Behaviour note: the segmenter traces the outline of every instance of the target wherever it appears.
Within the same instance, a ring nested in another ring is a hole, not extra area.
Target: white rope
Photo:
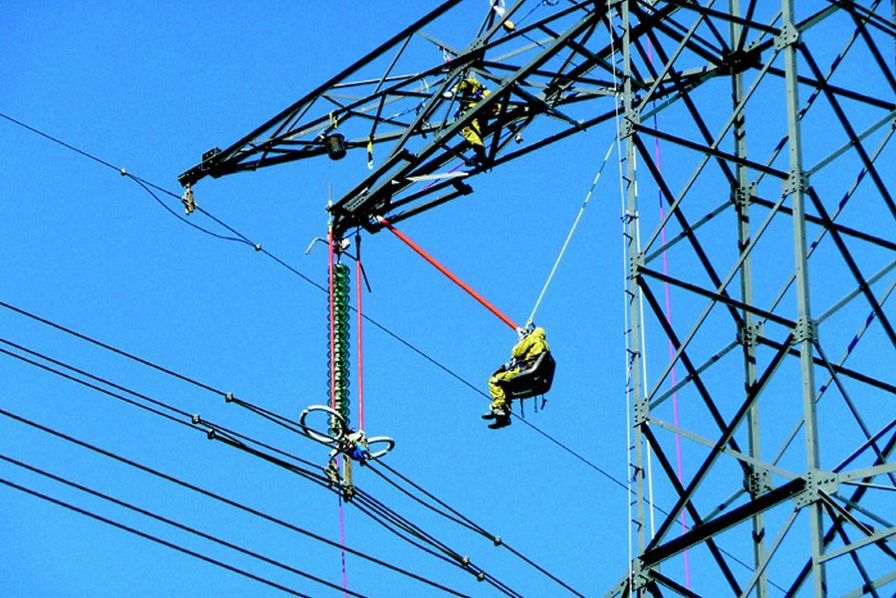
[[[650,526],[650,537],[651,541],[655,535],[655,516],[654,497],[652,475],[652,450],[649,442],[646,446],[648,493],[649,514]],[[641,334],[640,350],[642,370],[642,389],[648,388],[646,344],[645,331],[643,324],[639,327]],[[637,183],[637,154],[633,158],[633,182],[635,189],[635,198],[637,203],[639,196],[639,191]],[[640,219],[636,219],[636,248],[639,254],[641,252],[640,237]],[[644,314],[643,300],[643,294],[639,289],[639,313]]]
[[[594,190],[607,163],[616,142],[615,138],[608,148],[602,163],[599,168],[595,176],[563,245],[544,286],[526,323],[525,328],[528,328],[534,321],[535,316],[563,257],[591,198]]]
[[[625,206],[624,177],[622,169],[623,160],[621,150],[621,144],[617,143],[617,172],[622,220],[622,266],[624,327],[625,347],[625,396],[626,438],[625,461],[625,477],[627,486],[628,572],[629,589],[633,582],[632,494],[633,496],[631,468],[632,462],[631,454],[632,448],[632,425],[631,384],[632,376],[630,354],[630,326],[626,279],[628,274],[628,244],[626,240]],[[606,15],[610,38],[611,58],[614,98],[614,118],[617,141],[621,139],[619,108],[620,95],[616,67],[616,52],[613,33],[613,24],[608,0],[608,9]]]

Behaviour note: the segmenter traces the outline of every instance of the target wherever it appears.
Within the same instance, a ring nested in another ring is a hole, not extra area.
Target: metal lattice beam
[[[327,155],[327,137],[342,134],[347,152],[369,152],[371,170],[330,208],[336,236],[377,229],[377,215],[397,223],[472,191],[471,180],[521,157],[619,118],[624,200],[623,225],[629,264],[626,285],[631,438],[632,555],[630,569],[608,595],[776,595],[780,592],[843,595],[891,595],[896,557],[891,513],[896,484],[892,455],[896,440],[896,313],[891,296],[896,284],[896,152],[891,141],[896,128],[896,8],[893,1],[625,0],[552,2],[517,0],[502,19],[488,10],[477,35],[457,49],[439,39],[439,25],[459,8],[458,0],[444,3],[226,150],[213,150],[180,177],[183,183]],[[462,112],[453,87],[473,75],[492,92]],[[475,120],[481,123],[487,158],[478,160],[462,133]],[[422,62],[416,44],[436,48],[446,60]],[[651,505],[665,506],[656,531],[650,532]],[[655,196],[663,208],[658,216],[651,207]]]

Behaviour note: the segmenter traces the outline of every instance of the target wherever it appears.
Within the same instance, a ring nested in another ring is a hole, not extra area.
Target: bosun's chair
[[[523,399],[543,395],[548,392],[551,386],[556,366],[555,361],[551,355],[550,351],[544,351],[534,361],[531,365],[509,380],[502,380],[497,383],[504,389],[508,399]]]

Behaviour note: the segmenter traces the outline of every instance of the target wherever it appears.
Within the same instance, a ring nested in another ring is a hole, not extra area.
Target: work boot
[[[505,412],[500,415],[496,416],[495,421],[487,426],[490,429],[499,429],[511,425],[511,420],[509,412]]]
[[[492,407],[489,411],[482,415],[481,418],[485,420],[490,420],[495,419],[504,415],[504,409]]]

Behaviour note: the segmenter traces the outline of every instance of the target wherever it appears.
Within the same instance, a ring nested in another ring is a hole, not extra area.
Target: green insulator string
[[[328,362],[334,370],[328,378],[328,397],[333,396],[333,390],[330,386],[331,380],[335,386],[335,408],[349,423],[350,407],[349,395],[350,355],[350,310],[349,306],[350,288],[350,275],[349,268],[341,263],[335,263],[333,271],[333,331],[334,335],[333,346],[334,359],[328,353]],[[337,433],[331,426],[331,434]]]

